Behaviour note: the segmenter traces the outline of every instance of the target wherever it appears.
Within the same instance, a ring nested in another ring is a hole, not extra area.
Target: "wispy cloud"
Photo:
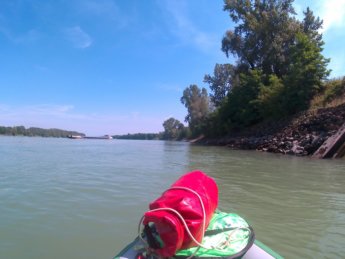
[[[315,12],[323,21],[323,27],[321,31],[323,33],[325,42],[325,48],[324,52],[326,56],[331,58],[331,63],[330,61],[329,67],[332,71],[331,76],[334,77],[344,76],[345,58],[345,51],[343,47],[344,43],[345,33],[345,0],[323,0],[321,1],[315,1]]]
[[[318,9],[317,11],[322,19],[323,19],[323,27],[322,32],[325,32],[333,28],[344,29],[345,29],[345,0],[322,0],[317,7]]]
[[[219,38],[214,36],[199,29],[191,20],[188,15],[188,9],[187,2],[181,1],[173,1],[161,0],[156,2],[160,5],[164,12],[168,13],[168,22],[171,27],[171,31],[179,38],[182,43],[187,44],[192,44],[203,51],[207,52],[212,49],[213,50],[215,46],[219,47]]]
[[[169,92],[173,92],[182,93],[183,89],[181,86],[182,85],[167,83],[157,83],[156,86],[157,89]]]
[[[4,35],[10,42],[17,44],[27,44],[36,42],[40,37],[41,36],[38,30],[34,29],[31,29],[23,33],[15,33],[10,30],[11,29],[3,25],[0,25],[0,33]]]
[[[332,71],[331,75],[334,77],[341,77],[345,76],[345,51],[336,51],[336,50],[331,52],[330,57],[331,57],[330,68]],[[341,47],[343,46],[339,46],[339,49],[343,48]]]
[[[129,15],[120,10],[119,6],[116,3],[116,1],[108,0],[80,0],[77,5],[78,11],[85,14],[89,16],[97,16],[98,18],[102,18],[107,20],[111,22],[113,26],[120,29],[126,27],[130,22],[133,14]]]
[[[119,9],[115,2],[110,0],[82,0],[79,4],[83,6],[85,11],[87,11],[90,13],[96,14],[99,15],[113,16],[115,14],[119,13]]]
[[[77,48],[84,49],[89,47],[92,45],[93,41],[89,34],[88,34],[84,31],[78,26],[73,26],[75,27],[71,27],[64,30],[65,35],[67,39],[68,40]]]
[[[74,109],[73,105],[56,105],[44,104],[40,104],[42,105],[38,105],[25,107],[28,113],[36,114],[55,115],[55,116],[64,115],[68,112]]]
[[[1,13],[0,14],[0,34],[1,34],[8,40],[13,43],[17,44],[21,44],[30,43],[36,41],[40,36],[39,32],[35,29],[31,29],[21,32],[15,32],[12,27],[11,29],[10,23],[10,19],[5,15]]]
[[[12,121],[18,121],[22,119],[35,118],[35,119],[39,118],[60,117],[64,117],[69,116],[69,112],[73,110],[74,107],[71,105],[55,105],[47,104],[33,105],[14,107],[4,104],[0,105],[0,115],[3,120]]]
[[[335,77],[344,76],[345,58],[345,51],[343,47],[344,43],[345,33],[345,0],[321,0],[317,1],[310,1],[310,7],[314,14],[316,16],[323,20],[323,27],[320,31],[323,35],[323,40],[325,41],[324,50],[323,52],[326,57],[331,59],[329,67],[332,70],[331,77]],[[298,0],[294,4],[295,9],[298,13],[298,17],[300,20],[303,19],[303,11],[306,11],[307,5],[303,0]]]

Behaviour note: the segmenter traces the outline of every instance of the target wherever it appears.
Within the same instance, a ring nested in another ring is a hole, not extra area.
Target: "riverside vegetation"
[[[211,92],[192,84],[184,90],[181,101],[189,111],[185,119],[189,126],[187,132],[189,138],[200,138],[200,143],[226,145],[234,148],[251,149],[300,155],[310,155],[321,145],[326,138],[336,132],[345,120],[345,78],[329,79],[330,71],[326,68],[330,60],[324,57],[322,53],[324,43],[320,31],[323,21],[314,16],[313,12],[308,8],[303,12],[304,16],[302,21],[297,20],[292,4],[294,0],[244,1],[224,0],[224,11],[228,12],[235,25],[234,30],[227,30],[222,40],[222,50],[228,58],[231,54],[237,59],[235,64],[215,64],[213,75],[204,75],[204,82],[208,84]],[[177,139],[185,136],[186,132],[181,126],[164,130]],[[174,125],[180,125],[177,120]]]
[[[69,131],[58,129],[44,129],[36,127],[25,128],[24,126],[18,126],[10,127],[0,126],[0,135],[15,136],[27,136],[54,137],[66,137],[70,135],[80,135],[85,136],[83,135],[85,134],[74,131]]]
[[[234,29],[226,31],[222,41],[222,50],[226,56],[232,55],[237,59],[235,64],[216,64],[212,75],[208,74],[204,75],[204,82],[209,85],[210,93],[203,87],[192,84],[184,90],[180,101],[187,108],[186,127],[178,120],[170,118],[163,123],[164,131],[158,134],[138,134],[119,136],[119,138],[135,138],[176,140],[200,138],[202,143],[227,145],[234,148],[257,149],[267,151],[305,155],[310,154],[322,143],[325,138],[338,128],[344,119],[344,106],[339,106],[332,112],[332,108],[324,108],[331,105],[336,106],[344,102],[345,80],[341,78],[329,80],[330,70],[326,69],[330,60],[322,55],[324,43],[320,31],[323,22],[314,16],[313,12],[308,8],[303,12],[304,18],[299,21],[292,5],[293,0],[243,1],[224,0],[224,7],[235,25]]]

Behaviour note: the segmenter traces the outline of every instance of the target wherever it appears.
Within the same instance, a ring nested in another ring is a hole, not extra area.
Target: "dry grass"
[[[319,95],[321,94],[317,95],[311,100],[310,109],[312,109],[323,108],[324,106],[323,101],[324,103],[324,95]]]
[[[338,97],[327,103],[325,105],[326,108],[331,107],[335,107],[340,105],[344,103],[345,103],[345,94],[341,95],[340,97]]]
[[[345,77],[341,78],[333,79],[325,83],[323,92],[315,96],[311,102],[310,107],[311,110],[320,108],[324,108],[335,107],[345,103]]]

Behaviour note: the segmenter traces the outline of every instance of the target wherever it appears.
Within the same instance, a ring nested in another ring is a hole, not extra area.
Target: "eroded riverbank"
[[[324,142],[327,139],[338,131],[345,121],[345,103],[336,107],[326,108],[305,112],[295,116],[290,119],[263,123],[254,127],[239,132],[235,132],[223,138],[217,139],[202,139],[196,142],[200,144],[217,145],[227,146],[234,149],[255,150],[268,152],[288,154],[302,156],[308,156],[313,154]]]

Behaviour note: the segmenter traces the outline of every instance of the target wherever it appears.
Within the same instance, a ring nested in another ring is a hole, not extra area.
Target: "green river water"
[[[45,138],[13,137],[0,137],[0,259],[29,259],[69,258],[73,259],[98,258],[111,258],[136,236],[138,222],[150,202],[156,198],[180,176],[189,171],[198,169],[204,171],[215,179],[219,188],[220,209],[224,211],[232,211],[240,214],[252,225],[258,239],[286,258],[345,258],[345,160],[319,160],[249,151],[234,151],[227,148],[196,146],[181,142],[106,140],[80,140]]]

